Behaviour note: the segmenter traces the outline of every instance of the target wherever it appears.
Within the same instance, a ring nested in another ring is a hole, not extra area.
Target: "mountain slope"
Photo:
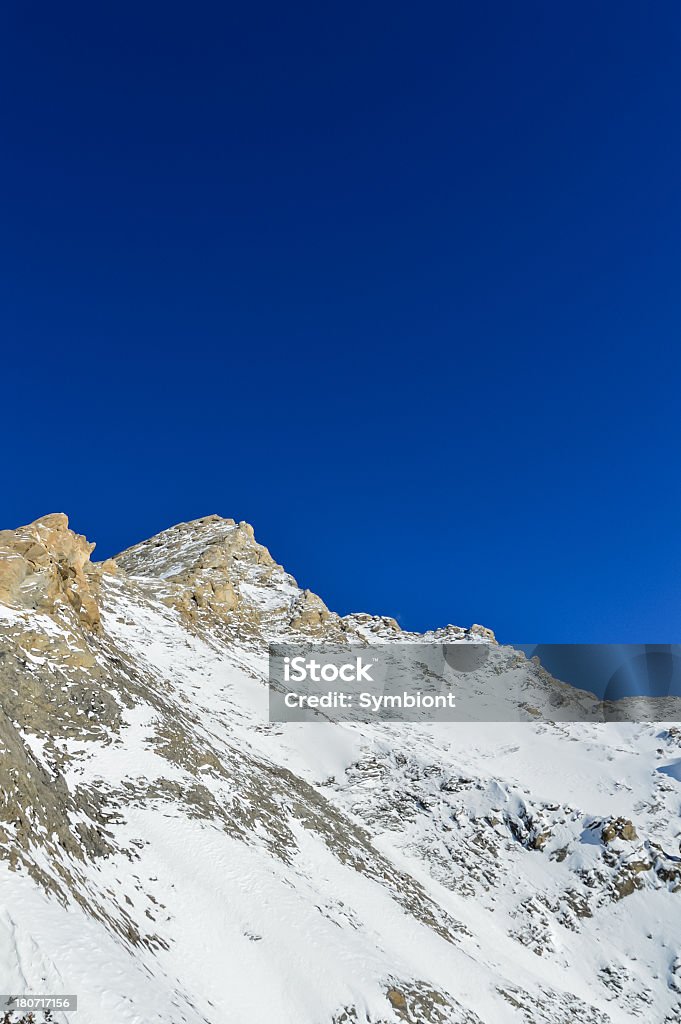
[[[102,564],[90,562],[92,546],[69,530],[66,517],[54,514],[16,531],[0,532],[0,781],[0,990],[78,993],[78,1024],[198,1024],[375,1024],[391,1022],[669,1022],[681,1020],[680,819],[681,734],[674,726],[522,721],[504,724],[269,724],[267,720],[267,643],[273,639],[304,638],[338,643],[489,642],[488,670],[503,684],[522,677],[525,697],[539,706],[560,687],[481,629],[446,628],[417,638],[386,617],[337,616],[275,563],[248,526],[214,516],[172,528]]]

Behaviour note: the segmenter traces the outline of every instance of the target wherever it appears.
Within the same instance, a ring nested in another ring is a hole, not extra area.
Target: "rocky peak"
[[[253,527],[248,523],[213,515],[174,526],[116,556],[116,563],[130,576],[158,580],[162,591],[162,599],[195,624],[200,622],[213,628],[218,620],[240,631],[267,638],[287,630],[338,640],[345,640],[346,627],[340,617],[329,611],[322,599],[310,591],[301,589],[294,578],[272,557],[268,549],[256,540]]]
[[[259,617],[257,604],[253,607],[252,597],[264,589],[268,592],[290,578],[274,560],[267,549],[255,540],[253,526],[214,514],[193,521],[180,523],[117,555],[116,562],[130,576],[159,581],[163,600],[193,622],[207,614],[212,621],[231,621],[233,612],[239,610],[239,619],[245,621]]]
[[[99,624],[99,611],[92,584],[96,571],[89,558],[96,545],[70,529],[68,518],[64,513],[52,513],[16,530],[0,530],[0,603],[19,609],[32,609],[53,614],[65,609],[74,611],[86,626],[93,628]]]
[[[267,549],[255,540],[253,527],[245,522],[237,523],[232,519],[211,515],[193,521],[180,523],[126,550],[116,557],[116,562],[130,574],[149,576],[170,580],[196,573],[204,569],[227,568],[238,562],[251,564],[272,566],[276,564]]]

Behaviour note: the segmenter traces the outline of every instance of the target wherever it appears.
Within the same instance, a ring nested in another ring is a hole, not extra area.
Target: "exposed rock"
[[[485,639],[495,641],[495,633],[490,629],[478,624],[473,624],[467,632],[471,635]]]
[[[343,626],[347,631],[351,632],[359,628],[363,634],[369,632],[379,636],[381,635],[398,634],[402,632],[400,625],[393,617],[372,615],[367,613],[354,613],[343,617],[342,622]]]
[[[27,560],[18,553],[3,547],[0,551],[0,603],[11,605],[15,603],[19,604],[19,589],[29,571]]]
[[[407,1002],[403,993],[398,990],[392,988],[387,991],[387,996],[393,1008],[402,1010],[407,1008]]]
[[[195,618],[199,610],[207,610],[222,619],[238,607],[238,597],[230,581],[215,574],[213,578],[204,574],[187,573],[175,578],[173,582],[182,585],[175,588],[167,598],[166,603],[177,608],[185,615],[191,619]]]
[[[629,842],[637,841],[638,837],[635,827],[631,821],[622,817],[619,817],[608,822],[603,828],[601,834],[602,841],[607,844],[619,839]]]
[[[76,612],[83,623],[90,628],[97,627],[100,619],[98,604],[87,571],[91,553],[96,545],[69,529],[67,516],[61,512],[43,517],[28,525],[15,530],[0,531],[0,602],[19,609],[33,609],[51,614],[57,612],[60,606],[68,605]]]
[[[320,629],[331,617],[329,610],[321,599],[309,590],[304,590],[294,608],[290,623],[292,629]]]

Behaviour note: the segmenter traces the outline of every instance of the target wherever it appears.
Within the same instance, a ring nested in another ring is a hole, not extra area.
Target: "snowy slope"
[[[519,722],[511,724],[268,724],[266,642],[286,636],[370,643],[409,640],[390,619],[335,616],[277,565],[245,524],[210,517],[172,529],[122,554],[115,567],[84,567],[76,600],[69,589],[32,608],[42,562],[0,606],[4,813],[0,813],[0,990],[78,993],[78,1024],[195,1024],[378,1024],[382,1022],[671,1022],[681,1020],[680,820],[681,734],[674,726]],[[546,679],[493,642],[492,667],[501,680],[523,670],[534,701],[545,699]],[[482,636],[451,627],[424,637],[464,642]],[[99,614],[83,621],[83,600],[91,595]]]

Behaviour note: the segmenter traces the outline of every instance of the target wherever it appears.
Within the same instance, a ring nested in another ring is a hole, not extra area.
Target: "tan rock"
[[[216,568],[227,568],[231,561],[231,555],[224,545],[213,544],[209,547],[201,558],[199,564],[199,568],[209,569]]]
[[[622,817],[618,817],[608,822],[603,828],[601,834],[602,841],[607,845],[617,839],[621,839],[628,842],[636,841],[638,837],[635,827],[631,821]]]
[[[294,610],[290,623],[292,629],[317,629],[322,627],[331,617],[329,610],[322,600],[310,590],[304,590],[301,595]]]
[[[469,634],[493,641],[495,640],[495,633],[490,629],[478,624],[473,624],[468,631]]]
[[[250,561],[263,565],[276,565],[268,549],[255,540],[254,529],[249,523],[242,521],[237,526],[225,539],[224,544],[233,557],[245,557]]]
[[[238,596],[232,584],[225,580],[213,583],[213,603],[223,607],[227,611],[235,610],[239,602]]]
[[[17,595],[20,587],[28,572],[28,566],[25,559],[19,554],[10,550],[0,550],[0,602],[7,605],[17,604]]]
[[[67,516],[62,513],[53,513],[14,531],[7,530],[0,532],[0,601],[15,608],[33,608],[50,613],[57,611],[59,607],[70,606],[79,616],[84,625],[92,628],[98,625],[100,616],[97,601],[84,571],[95,545],[69,529]]]

